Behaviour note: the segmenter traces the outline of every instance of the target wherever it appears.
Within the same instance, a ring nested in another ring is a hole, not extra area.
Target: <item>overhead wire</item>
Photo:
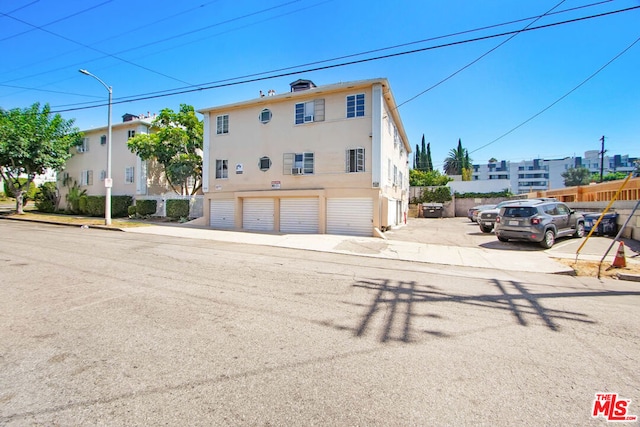
[[[416,99],[447,81],[476,63],[501,47],[516,37],[539,20],[547,16],[555,9],[567,0],[562,0],[543,14],[536,17],[521,30],[516,32],[492,48],[482,54],[473,60],[441,80],[410,98],[396,106],[397,109]]]
[[[577,90],[615,61],[623,55],[639,42],[640,42],[640,36],[630,44],[590,75],[577,85],[544,108],[538,112],[493,140],[471,151],[470,154],[478,151],[491,145],[500,140],[531,121],[550,109],[564,99]]]
[[[516,33],[536,31],[538,30],[602,17],[632,11],[640,8],[640,6],[633,6],[627,8],[586,16],[571,19],[517,30],[488,35],[431,46],[367,58],[300,70],[260,77],[251,78],[238,81],[217,84],[217,82],[204,83],[195,88],[187,88],[164,93],[151,95],[126,97],[115,100],[112,104],[120,104],[183,94],[232,86],[282,77],[341,67],[396,57],[448,47],[454,46],[511,35]],[[93,105],[74,108],[58,109],[52,112],[58,113],[102,107],[107,104],[102,103]]]

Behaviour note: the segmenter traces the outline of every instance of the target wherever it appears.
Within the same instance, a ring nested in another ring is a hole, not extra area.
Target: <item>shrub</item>
[[[444,186],[440,186],[432,189],[425,189],[420,196],[413,199],[411,203],[444,203],[452,200],[451,192],[449,187]]]
[[[85,210],[83,213],[87,215],[97,217],[101,217],[105,215],[105,196],[85,196],[83,197],[86,201]]]
[[[166,205],[166,216],[170,218],[177,219],[183,217],[188,217],[189,211],[189,200],[175,200],[167,200]]]
[[[35,205],[38,211],[47,213],[51,213],[57,211],[60,198],[56,183],[52,182],[44,182],[40,187],[40,191],[36,194],[35,199]]]
[[[129,206],[128,209],[128,215],[129,217],[133,217],[136,216],[136,206]]]
[[[157,200],[136,200],[135,211],[134,213],[140,216],[144,216],[151,215],[155,214],[157,209]]]
[[[496,192],[478,193],[474,192],[460,193],[455,193],[456,198],[508,198],[514,195],[509,191],[510,190],[505,189],[500,192]]]
[[[88,196],[87,195],[83,195],[79,197],[78,202],[78,212],[83,215],[87,215],[87,200]]]
[[[133,197],[125,195],[120,196],[112,196],[111,207],[112,217],[124,217],[128,216],[128,207],[133,204]]]

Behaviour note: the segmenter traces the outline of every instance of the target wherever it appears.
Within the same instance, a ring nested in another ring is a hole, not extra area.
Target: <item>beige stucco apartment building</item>
[[[164,191],[168,191],[164,183],[164,178],[160,173],[147,170],[147,164],[129,150],[127,146],[128,139],[138,134],[153,132],[152,123],[153,117],[149,115],[145,116],[138,116],[125,114],[122,122],[112,124],[112,164],[111,173],[113,185],[112,190],[112,195],[128,195],[132,197],[151,194],[159,194]],[[69,186],[76,182],[81,190],[86,190],[88,195],[106,195],[105,182],[107,163],[107,126],[82,131],[84,135],[83,144],[73,149],[73,155],[67,162],[63,171],[58,174],[58,185],[64,205],[65,196],[68,192]],[[68,176],[70,185],[65,186],[64,181]]]
[[[213,228],[296,233],[321,233],[372,236],[379,230],[403,223],[408,207],[409,169],[408,154],[411,150],[388,81],[382,78],[316,87],[309,79],[292,82],[290,92],[276,94],[272,91],[249,101],[199,110],[204,116],[204,159],[203,170],[204,216],[207,224]]]

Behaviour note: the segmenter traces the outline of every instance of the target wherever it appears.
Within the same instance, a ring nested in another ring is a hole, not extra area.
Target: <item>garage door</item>
[[[274,198],[254,198],[252,199],[244,199],[243,204],[243,229],[257,231],[274,231]]]
[[[235,228],[235,200],[210,200],[210,225],[212,228],[227,229],[231,229]]]
[[[367,236],[372,236],[373,232],[373,203],[372,199],[366,198],[329,198],[327,201],[327,234],[333,234]]]
[[[388,199],[388,206],[387,213],[388,211],[387,222],[386,226],[393,226],[398,224],[397,209],[398,204],[396,200],[392,199]]]
[[[287,233],[318,233],[319,227],[319,198],[287,198],[280,200],[280,231]]]

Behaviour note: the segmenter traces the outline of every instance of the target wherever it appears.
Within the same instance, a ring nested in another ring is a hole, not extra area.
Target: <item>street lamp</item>
[[[111,161],[112,146],[111,142],[112,138],[112,126],[111,122],[112,112],[112,87],[108,85],[98,77],[92,74],[85,69],[80,69],[79,72],[94,78],[102,84],[109,92],[108,111],[108,133],[106,145],[107,145],[107,165],[105,183],[106,194],[105,199],[105,225],[111,225],[111,191],[112,187],[111,168]]]

